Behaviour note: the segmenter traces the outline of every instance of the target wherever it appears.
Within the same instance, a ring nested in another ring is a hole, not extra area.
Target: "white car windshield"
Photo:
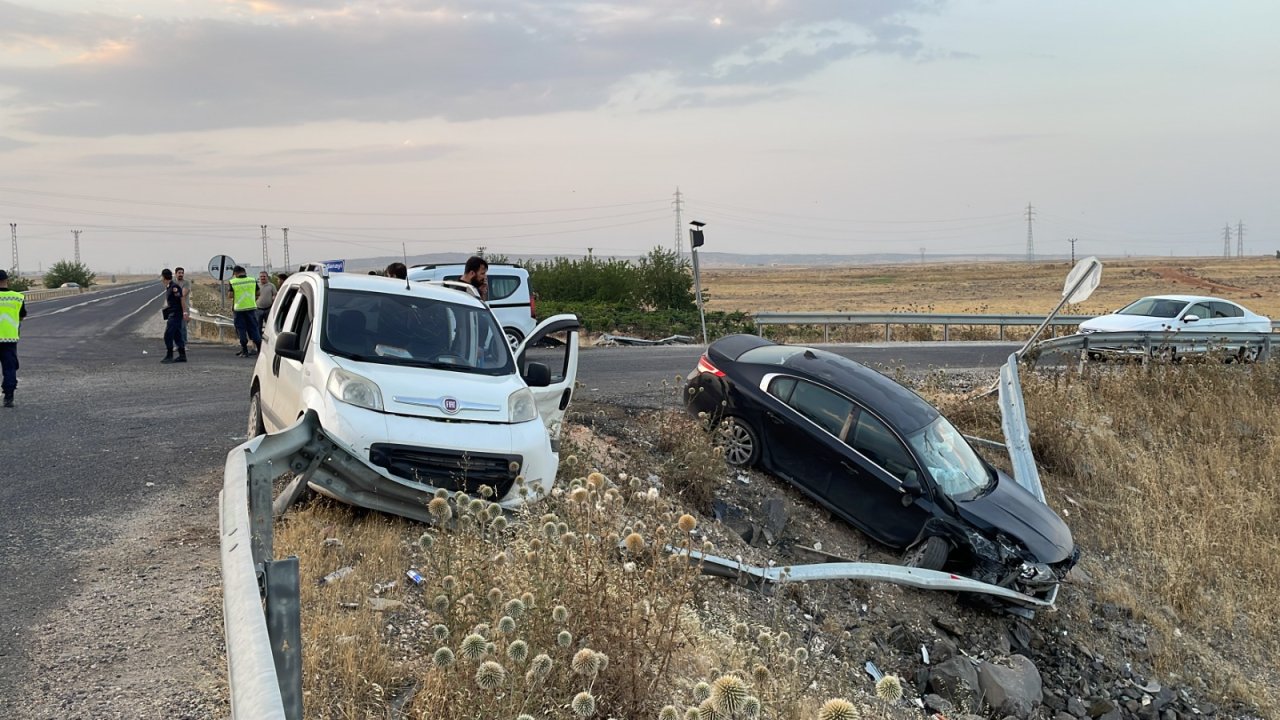
[[[1187,301],[1162,298],[1142,298],[1118,311],[1117,314],[1124,315],[1134,315],[1161,318],[1176,318],[1182,310],[1187,305]]]
[[[935,420],[921,429],[907,436],[907,440],[942,492],[955,499],[961,500],[970,499],[983,493],[992,483],[992,475],[986,466],[956,428],[940,414]]]
[[[364,362],[434,368],[486,375],[507,375],[515,372],[514,361],[503,333],[490,312],[484,308],[432,299],[416,295],[335,290],[329,293],[322,347],[332,354]]]

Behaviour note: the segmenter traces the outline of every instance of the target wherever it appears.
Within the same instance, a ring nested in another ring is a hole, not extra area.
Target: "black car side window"
[[[851,437],[847,441],[851,447],[899,479],[904,480],[908,473],[915,471],[916,465],[908,449],[886,425],[868,412],[862,412],[858,418]]]
[[[797,382],[795,378],[787,377],[777,377],[770,382],[768,389],[769,393],[784,403],[789,403],[794,389]]]
[[[851,401],[824,388],[807,382],[796,382],[788,404],[798,412],[814,422],[838,439],[854,407]]]

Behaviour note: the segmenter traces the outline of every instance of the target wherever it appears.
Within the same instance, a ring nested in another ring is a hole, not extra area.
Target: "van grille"
[[[451,491],[461,490],[470,495],[479,496],[479,488],[485,484],[495,490],[494,500],[499,500],[509,492],[523,464],[523,456],[472,452],[387,444],[373,444],[370,449],[370,460],[372,464],[382,467],[398,477]]]

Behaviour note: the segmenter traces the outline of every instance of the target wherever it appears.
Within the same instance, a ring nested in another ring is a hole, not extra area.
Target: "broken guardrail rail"
[[[1137,331],[1115,332],[1100,331],[1092,333],[1076,334],[1043,340],[1032,346],[1027,354],[1033,362],[1043,355],[1052,352],[1063,353],[1078,352],[1081,367],[1092,353],[1121,353],[1146,360],[1166,349],[1179,353],[1204,353],[1217,349],[1234,348],[1252,353],[1251,359],[1261,362],[1269,361],[1273,346],[1280,342],[1280,338],[1274,332],[1193,332]],[[1280,321],[1275,321],[1272,328],[1280,327]]]

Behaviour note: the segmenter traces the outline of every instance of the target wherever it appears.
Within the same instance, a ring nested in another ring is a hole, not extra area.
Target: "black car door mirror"
[[[919,476],[917,471],[913,469],[907,471],[902,479],[902,488],[903,492],[910,496],[917,496],[923,494],[923,488],[920,482]]]
[[[522,372],[526,384],[530,387],[548,387],[551,383],[551,375],[549,367],[546,364],[538,362],[529,362]]]
[[[299,339],[297,334],[293,332],[282,332],[277,335],[276,340],[275,352],[277,356],[288,359],[299,361],[304,360],[304,351],[299,349]]]

